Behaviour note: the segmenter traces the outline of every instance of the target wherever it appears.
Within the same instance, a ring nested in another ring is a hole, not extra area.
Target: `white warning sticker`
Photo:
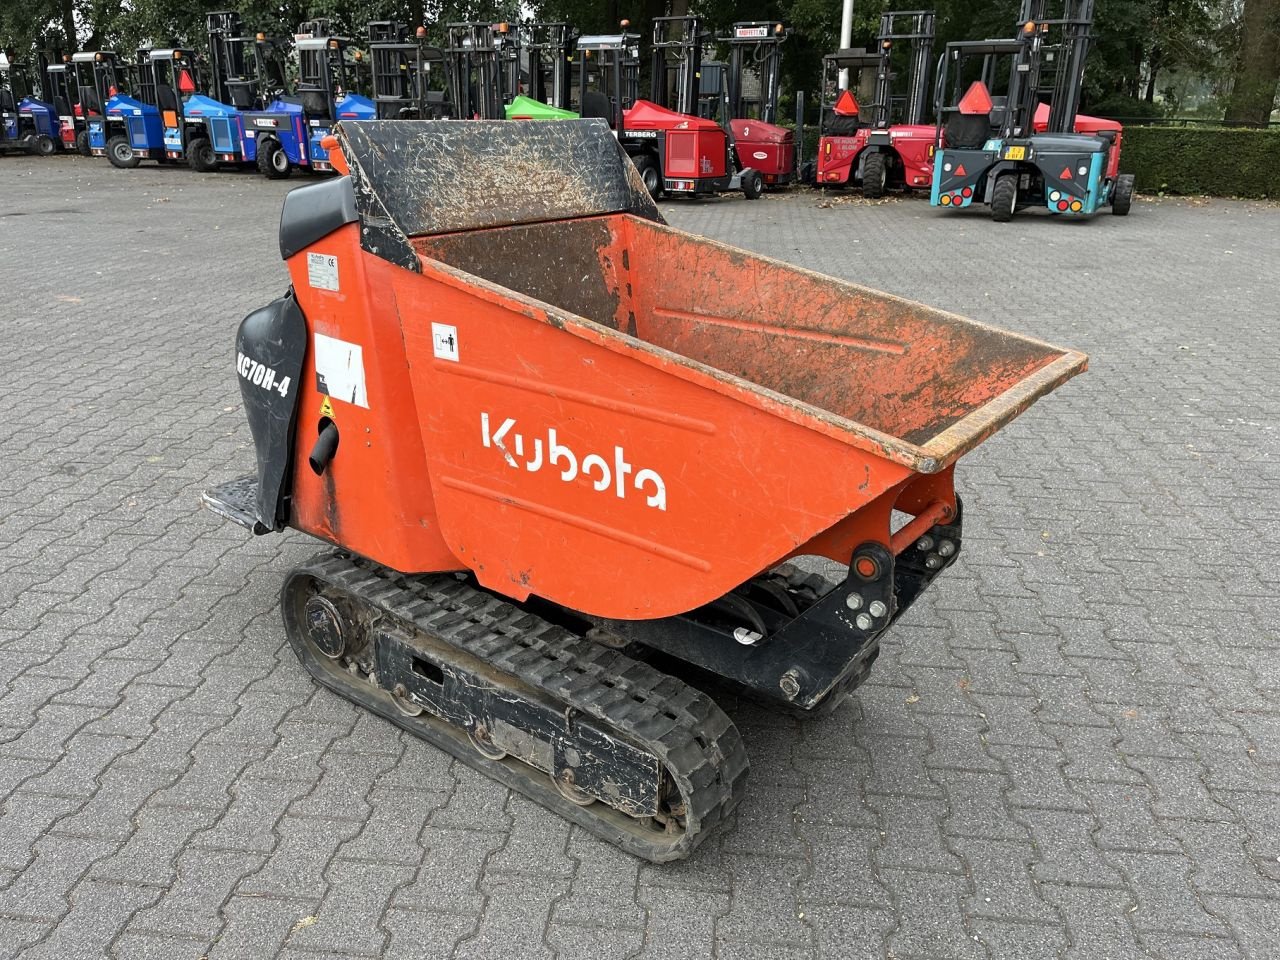
[[[456,326],[432,322],[433,349],[435,358],[459,362],[459,346]]]
[[[315,332],[314,337],[314,357],[318,392],[367,409],[369,405],[368,400],[362,346]]]
[[[335,291],[339,290],[338,261],[337,256],[309,252],[307,256],[308,282],[312,288]]]

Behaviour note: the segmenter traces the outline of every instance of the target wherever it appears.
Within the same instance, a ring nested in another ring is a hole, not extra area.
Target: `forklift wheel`
[[[1009,222],[1013,217],[1017,200],[1018,178],[1017,174],[1007,174],[997,177],[992,193],[991,206],[991,217],[994,222]]]
[[[876,152],[867,154],[863,164],[862,183],[862,191],[865,198],[876,199],[884,195],[887,183],[888,168],[886,154]]]
[[[660,172],[652,156],[642,155],[632,159],[650,196],[657,200],[662,191]]]
[[[1112,196],[1112,214],[1119,216],[1126,216],[1130,212],[1135,183],[1135,177],[1131,174],[1122,174],[1117,177]]]
[[[75,141],[76,150],[83,156],[87,157],[91,156],[91,151],[88,130],[82,130],[77,135]]]
[[[35,153],[41,156],[50,156],[56,153],[58,149],[58,144],[53,138],[47,135],[41,135],[37,137],[35,145]]]
[[[113,166],[122,169],[136,168],[140,163],[140,159],[135,157],[128,139],[122,135],[117,135],[109,140],[106,145],[106,151],[108,158]]]
[[[744,197],[748,200],[753,200],[757,199],[762,195],[763,189],[763,179],[761,173],[755,170],[746,170],[741,177],[741,184]]]
[[[203,137],[194,137],[187,143],[187,159],[189,167],[198,172],[211,172],[217,169],[217,160],[212,145],[208,139]]]
[[[288,155],[276,140],[268,140],[258,144],[257,161],[257,167],[260,173],[270,179],[280,179],[287,178],[293,170]]]

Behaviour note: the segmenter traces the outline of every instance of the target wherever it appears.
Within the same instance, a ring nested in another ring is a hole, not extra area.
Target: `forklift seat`
[[[611,99],[606,95],[598,91],[587,91],[583,93],[580,116],[584,118],[600,118],[609,121],[611,128],[614,124],[614,112]]]
[[[178,106],[177,97],[172,88],[167,85],[158,85],[156,89],[157,105],[161,110],[167,110],[178,111]]]
[[[0,111],[12,113],[16,112],[17,108],[13,93],[9,90],[0,90]]]
[[[230,105],[242,110],[250,109],[255,105],[255,81],[227,81],[227,89],[230,101]]]

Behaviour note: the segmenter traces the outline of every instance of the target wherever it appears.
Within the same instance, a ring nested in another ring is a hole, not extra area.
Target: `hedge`
[[[1280,132],[1250,129],[1194,128],[1126,126],[1123,134],[1121,171],[1135,174],[1137,191],[1149,195],[1159,193],[1209,195],[1254,198],[1280,198]]]

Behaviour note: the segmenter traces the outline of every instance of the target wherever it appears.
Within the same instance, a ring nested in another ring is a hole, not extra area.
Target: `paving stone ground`
[[[285,182],[60,158],[0,160],[0,958],[532,957],[909,958],[1269,958],[1280,956],[1280,357],[1280,208],[1239,202],[1138,202],[1131,218],[1062,223],[1031,215],[1001,227],[979,215],[940,215],[919,201],[833,202],[814,193],[663,205],[671,223],[825,272],[1090,352],[1093,367],[962,461],[957,481],[967,501],[965,554],[890,633],[870,683],[831,718],[804,723],[731,702],[753,760],[751,793],[732,829],[683,864],[655,868],[620,854],[310,683],[283,640],[276,597],[284,572],[315,549],[300,535],[250,539],[198,508],[201,487],[245,472],[252,456],[231,361],[237,321],[286,287],[274,234]]]

